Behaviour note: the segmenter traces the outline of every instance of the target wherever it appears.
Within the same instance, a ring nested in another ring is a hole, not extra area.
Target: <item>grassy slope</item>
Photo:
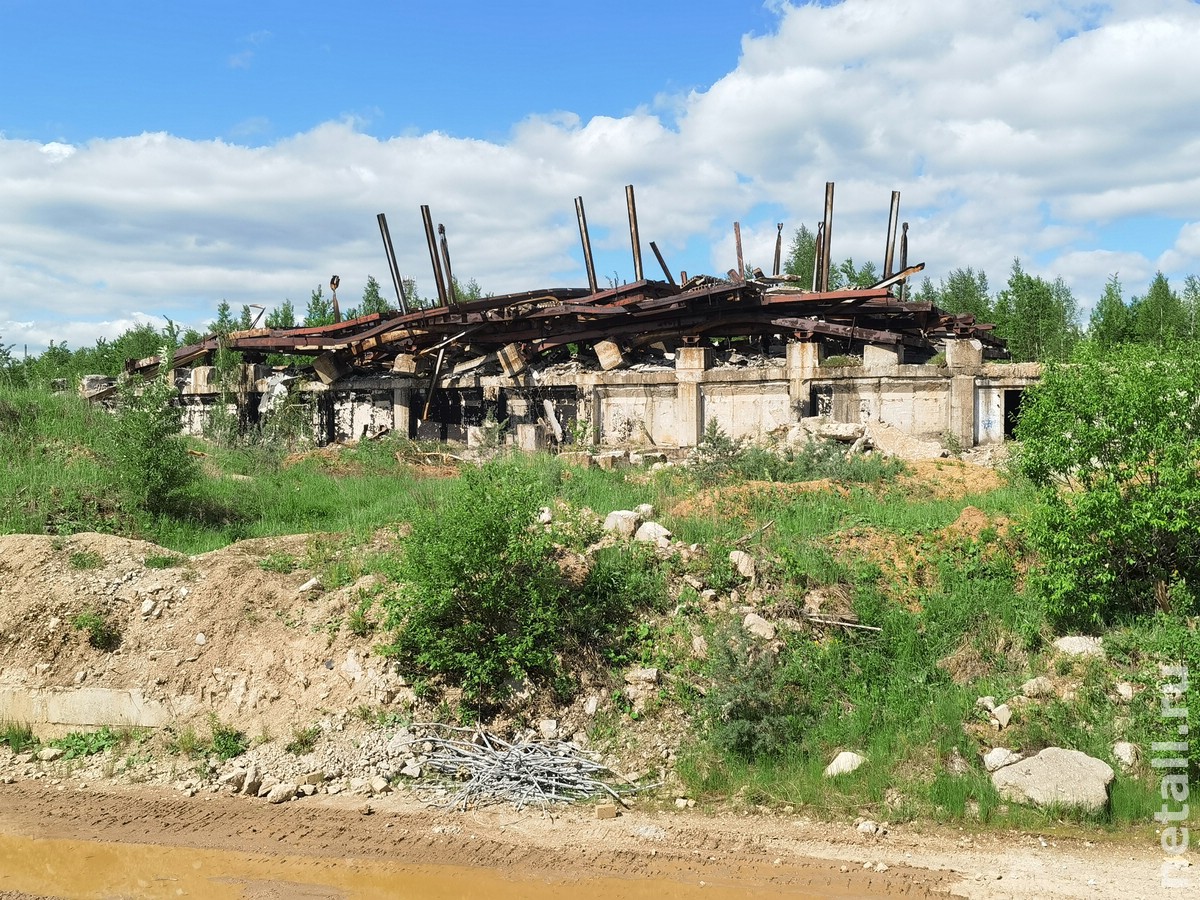
[[[702,607],[691,588],[676,588],[677,611],[630,628],[636,642],[620,661],[652,661],[674,674],[676,688],[663,701],[682,705],[700,724],[679,771],[697,796],[794,805],[838,815],[860,813],[893,820],[914,816],[1043,827],[1057,816],[1002,805],[976,759],[990,741],[1032,752],[1053,742],[1111,760],[1112,740],[1125,738],[1147,747],[1162,724],[1155,714],[1156,667],[1178,645],[1184,625],[1164,619],[1142,620],[1109,635],[1113,665],[1056,660],[1045,648],[1050,635],[1040,609],[1021,586],[1025,561],[1018,528],[1035,497],[1019,485],[946,500],[851,483],[812,493],[752,492],[698,505],[694,475],[567,469],[551,457],[529,459],[550,494],[601,513],[649,501],[681,540],[706,544],[711,553],[689,568],[723,593],[738,584],[724,556],[737,543],[761,561],[770,588],[761,605],[766,616],[788,617],[809,589],[831,585],[844,594],[861,623],[883,629],[789,633],[779,656],[711,654],[707,661],[694,659],[683,636],[703,633],[714,648],[731,639],[713,610]],[[0,532],[112,531],[151,540],[180,553],[197,553],[246,537],[302,532],[332,532],[356,546],[380,528],[409,520],[414,510],[437,505],[449,482],[396,459],[414,449],[405,442],[385,440],[286,462],[278,449],[222,450],[204,445],[206,476],[174,517],[153,517],[121,507],[104,453],[106,414],[70,398],[9,392],[0,397],[0,495],[14,499],[0,508]],[[1029,676],[1045,672],[1073,688],[1073,699],[1043,703],[1023,713],[1001,738],[989,734],[975,699],[986,694],[1007,699]],[[1111,810],[1095,819],[1117,823],[1146,823],[1158,805],[1156,780],[1145,772],[1117,778]],[[968,505],[1017,524],[963,535],[946,530]],[[856,749],[871,759],[859,772],[831,783],[820,776],[823,766],[840,749]],[[764,738],[750,753],[719,710],[752,708],[750,732]],[[1114,702],[1114,682],[1124,679],[1146,688],[1130,706]],[[388,569],[389,561],[360,555],[356,567]],[[955,680],[939,662],[949,657],[966,662]],[[899,566],[889,561],[887,550],[901,547],[913,557]],[[718,468],[703,474],[709,487],[727,481]],[[958,757],[969,761],[966,774],[953,773]],[[836,472],[854,479],[886,473]],[[355,573],[330,573],[339,582]]]

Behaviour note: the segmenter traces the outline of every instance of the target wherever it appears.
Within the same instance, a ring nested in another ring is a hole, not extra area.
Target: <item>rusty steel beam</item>
[[[640,282],[644,279],[635,199],[634,194],[634,188],[631,184],[626,186],[626,198],[634,266],[635,282]]]
[[[440,305],[446,307],[450,305],[440,262],[430,208],[427,204],[420,207],[434,277]]]
[[[582,195],[575,199],[575,205],[578,224],[583,251],[586,271],[590,291],[594,294],[598,291],[598,287],[590,239]]]

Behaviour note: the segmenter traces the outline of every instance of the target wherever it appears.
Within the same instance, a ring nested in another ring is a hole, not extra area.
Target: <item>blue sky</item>
[[[374,216],[387,211],[402,271],[432,288],[417,207],[426,202],[449,232],[457,272],[496,292],[585,283],[572,206],[576,194],[586,200],[602,280],[633,278],[624,213],[624,184],[635,184],[647,272],[657,273],[647,243],[655,239],[675,271],[722,273],[734,264],[732,222],[740,221],[748,259],[767,268],[778,220],[786,234],[820,219],[824,182],[837,182],[833,256],[881,262],[890,191],[900,189],[913,252],[936,282],[958,266],[984,269],[994,290],[1002,287],[1015,256],[1038,274],[1067,280],[1086,315],[1110,273],[1119,272],[1128,295],[1140,293],[1160,267],[1177,287],[1200,266],[1200,89],[1200,6],[1190,0],[1117,0],[1107,3],[940,0],[879,2],[566,3],[40,2],[0,0],[7,42],[0,62],[0,342],[39,349],[54,339],[79,347],[146,320],[202,326],[220,302],[304,305],[310,290],[338,272],[344,298],[355,299],[369,273],[390,288]]]

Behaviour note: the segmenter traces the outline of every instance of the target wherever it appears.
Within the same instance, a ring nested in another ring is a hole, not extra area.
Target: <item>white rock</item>
[[[194,640],[196,645],[202,646],[207,643],[207,638],[205,634],[201,632],[196,635]]]
[[[643,684],[652,685],[658,683],[660,674],[658,669],[653,667],[633,667],[625,672],[624,679],[627,684]]]
[[[598,695],[591,695],[585,703],[584,710],[585,715],[591,717],[595,715],[598,709],[600,699]]]
[[[553,520],[553,515],[551,509],[548,507],[540,507],[538,515],[538,520],[539,524],[546,525],[550,524]]]
[[[637,530],[634,535],[634,540],[639,542],[656,543],[660,543],[664,540],[669,541],[673,533],[657,522],[644,522]]]
[[[390,792],[391,788],[387,779],[380,774],[371,778],[368,786],[372,794],[378,794]]]
[[[706,639],[701,635],[695,635],[692,639],[692,656],[699,659],[705,659],[708,655],[708,645]]]
[[[874,836],[879,832],[880,828],[878,824],[870,820],[865,820],[857,825],[857,831],[861,834],[868,836]]]
[[[38,751],[37,757],[38,761],[49,762],[60,759],[66,753],[63,749],[55,747],[45,747]]]
[[[642,520],[635,511],[625,510],[616,510],[607,515],[603,524],[603,530],[607,532],[613,532],[625,538],[633,538]]]
[[[538,728],[539,732],[543,739],[548,740],[555,740],[558,736],[558,722],[554,719],[542,719],[539,723]]]
[[[1006,728],[1010,722],[1012,717],[1012,712],[1010,708],[1006,703],[995,707],[991,712],[992,721],[998,729]]]
[[[297,594],[323,591],[323,585],[321,581],[318,577],[312,577],[297,588]]]
[[[994,772],[1005,766],[1018,762],[1024,757],[1004,747],[995,747],[983,756],[983,761],[985,769],[989,772]]]
[[[141,603],[141,614],[144,616],[149,616],[154,612],[157,604],[155,600],[148,598]]]
[[[676,798],[675,803],[676,808],[681,809],[685,809],[689,808],[688,803],[688,798]]]
[[[984,709],[990,712],[994,710],[997,704],[995,698],[989,695],[977,699],[975,707]]]
[[[280,783],[271,788],[266,797],[267,803],[278,804],[292,800],[297,795],[297,785],[290,783]]]
[[[1108,803],[1108,788],[1116,775],[1110,765],[1078,751],[1052,747],[1044,749],[1035,756],[1004,767],[992,773],[992,781],[1002,798],[1021,803],[1031,803],[1040,807],[1054,806],[1077,807],[1092,811],[1101,810]]]
[[[824,777],[829,778],[853,772],[867,761],[865,757],[851,751],[841,751],[824,770]]]
[[[265,797],[277,786],[281,783],[279,779],[270,775],[264,775],[257,791],[257,796],[261,798]]]
[[[743,620],[743,628],[749,633],[757,637],[767,640],[774,640],[776,636],[777,632],[776,626],[766,620],[761,616],[755,613],[748,613]]]
[[[635,513],[644,521],[651,520],[655,515],[655,509],[650,503],[643,503],[635,507]]]
[[[228,787],[235,793],[240,791],[245,782],[247,771],[239,768],[220,776],[218,780],[219,785]]]
[[[417,762],[410,762],[403,767],[400,771],[401,775],[410,778],[416,779],[421,777],[422,773],[422,768]]]
[[[1140,750],[1137,745],[1126,741],[1122,741],[1114,744],[1112,749],[1113,757],[1124,772],[1128,773],[1135,769],[1140,761],[1141,755]]]
[[[729,560],[736,570],[744,579],[751,580],[755,578],[757,572],[757,568],[755,560],[751,555],[741,550],[734,550],[729,552]]]
[[[1116,684],[1116,691],[1119,699],[1124,702],[1132,702],[1135,692],[1134,687],[1130,682],[1120,682]]]
[[[1088,636],[1064,636],[1054,641],[1053,646],[1061,653],[1072,656],[1096,656],[1101,657],[1105,656],[1101,638]]]
[[[246,770],[240,791],[243,795],[253,796],[257,795],[262,783],[262,775],[256,764],[251,762]]]
[[[1026,681],[1021,687],[1021,691],[1022,695],[1029,698],[1038,699],[1051,697],[1055,694],[1052,682],[1044,676],[1037,676]]]

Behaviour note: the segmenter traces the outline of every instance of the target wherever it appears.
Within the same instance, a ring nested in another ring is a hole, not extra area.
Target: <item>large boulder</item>
[[[1113,769],[1107,763],[1078,751],[1052,747],[1044,749],[1035,756],[1000,768],[992,773],[992,781],[1002,798],[1020,803],[1027,803],[1042,807],[1056,806],[1081,808],[1090,811],[1099,811],[1108,803],[1108,789],[1115,776]]]

